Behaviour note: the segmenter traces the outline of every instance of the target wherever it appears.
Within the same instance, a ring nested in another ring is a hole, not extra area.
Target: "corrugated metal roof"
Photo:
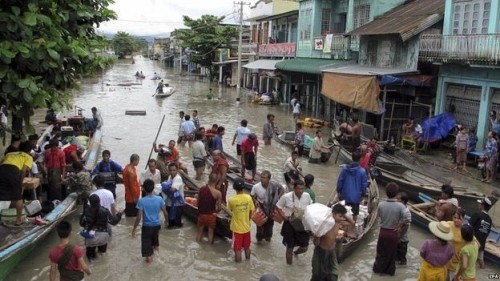
[[[280,62],[282,60],[257,60],[242,66],[245,68],[251,69],[255,69],[272,70],[275,70],[275,67],[276,63]]]
[[[276,63],[275,68],[283,70],[293,72],[305,73],[314,74],[321,74],[323,69],[328,68],[332,68],[332,67],[344,65],[350,61],[340,60],[321,59],[311,58],[294,58],[292,59],[284,60]]]
[[[445,0],[414,0],[408,2],[393,9],[372,21],[348,33],[351,35],[372,35],[395,34],[399,34],[404,42],[405,41],[425,30],[443,19],[445,7]]]
[[[394,68],[389,68],[371,67],[358,65],[349,65],[328,69],[324,69],[323,72],[332,73],[350,74],[355,75],[394,75],[411,74],[418,72],[415,70],[409,70]]]

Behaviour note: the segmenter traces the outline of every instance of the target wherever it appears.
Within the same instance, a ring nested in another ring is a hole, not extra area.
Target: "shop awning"
[[[284,60],[276,63],[276,68],[281,70],[293,72],[307,73],[312,74],[321,74],[324,69],[331,68],[349,63],[349,61],[341,60],[316,59],[311,58],[293,58],[295,59]]]
[[[214,65],[220,65],[229,64],[236,63],[239,61],[237,60],[225,60],[227,61],[217,62],[213,62]],[[242,62],[246,62],[249,60],[247,59],[242,59]]]
[[[378,81],[376,76],[370,75],[355,75],[351,74],[329,73],[325,72],[323,75],[323,80],[321,93],[332,100],[347,106],[357,109],[365,110],[377,114],[381,112],[378,97],[380,90]]]
[[[322,94],[331,99],[337,102],[353,108],[364,110],[377,114],[381,114],[384,110],[383,106],[379,100],[380,86],[380,78],[385,76],[395,78],[398,76],[416,74],[418,71],[390,68],[367,67],[358,65],[348,65],[340,67],[326,70],[323,73]]]
[[[432,83],[432,79],[436,78],[434,76],[424,75],[407,75],[401,76],[385,75],[379,77],[379,82],[381,86],[390,85],[407,85],[417,87],[431,87],[431,81]]]
[[[253,69],[270,70],[274,70],[276,69],[275,64],[282,61],[280,60],[257,60],[252,62],[251,62],[243,66],[244,68]]]

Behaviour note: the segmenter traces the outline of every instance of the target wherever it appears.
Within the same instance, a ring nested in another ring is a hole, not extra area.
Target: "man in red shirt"
[[[258,147],[259,143],[257,138],[255,134],[251,133],[247,138],[242,141],[241,146],[242,157],[244,161],[241,173],[242,178],[245,179],[245,174],[246,170],[252,170],[252,182],[255,182],[256,168],[257,163],[256,163]]]
[[[49,258],[51,265],[50,270],[49,281],[56,281],[56,273],[59,268],[61,281],[72,280],[84,280],[84,273],[91,274],[91,270],[84,261],[84,252],[82,247],[69,244],[69,239],[72,229],[71,224],[67,221],[61,221],[56,228],[58,235],[60,239],[58,245],[50,250],[49,254]]]
[[[168,145],[169,153],[164,153],[164,162],[167,167],[169,163],[173,162],[176,164],[177,168],[182,170],[187,174],[188,174],[188,170],[186,166],[182,163],[180,161],[180,154],[176,147],[175,148],[176,144],[175,140],[170,140]],[[157,149],[156,143],[153,144],[154,150],[156,152],[160,152],[165,151],[164,147],[166,146],[161,144],[160,144]]]
[[[59,147],[59,142],[57,138],[55,138],[50,140],[49,144],[49,148],[45,152],[44,161],[44,165],[45,173],[47,174],[48,186],[49,187],[47,196],[49,201],[58,200],[63,200],[62,191],[62,181],[64,177],[65,173],[66,164],[65,159],[65,154]]]

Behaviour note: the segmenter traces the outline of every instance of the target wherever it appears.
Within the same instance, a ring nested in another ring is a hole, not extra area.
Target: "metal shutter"
[[[479,108],[480,108],[481,92],[481,87],[471,86],[467,85],[453,84],[448,84],[446,93],[447,99],[447,105],[449,112],[454,107],[454,115],[458,123],[463,125],[467,128],[477,128]]]

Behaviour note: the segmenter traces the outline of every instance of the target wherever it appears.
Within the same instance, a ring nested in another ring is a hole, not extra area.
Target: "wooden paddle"
[[[164,114],[158,130],[155,138],[154,143],[156,143],[158,137],[161,130],[162,126],[163,123],[165,118],[165,114]],[[152,146],[151,151],[148,158],[147,159],[149,160],[151,158],[153,151],[154,148]],[[146,162],[145,171],[148,167],[148,165]]]

